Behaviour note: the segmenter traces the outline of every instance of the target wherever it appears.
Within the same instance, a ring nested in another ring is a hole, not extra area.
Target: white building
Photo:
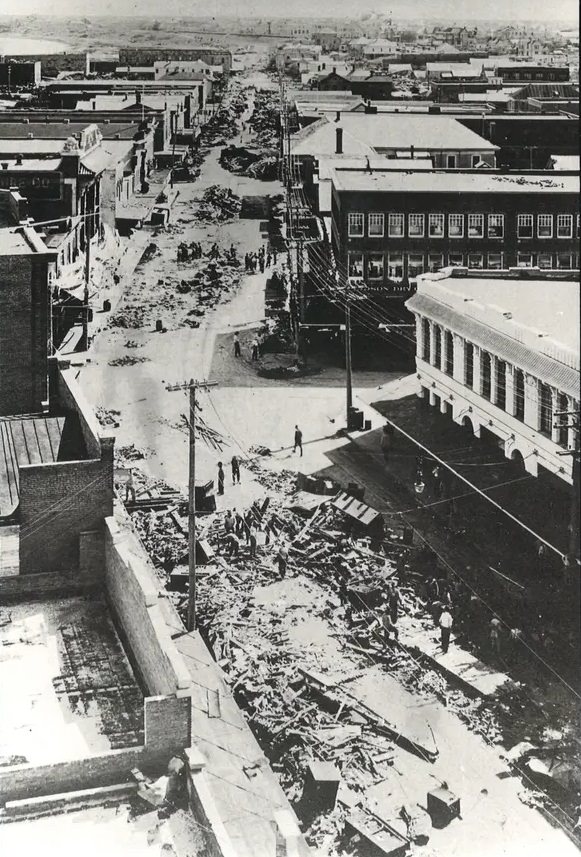
[[[446,269],[418,277],[418,291],[406,303],[416,319],[418,396],[424,397],[459,424],[471,428],[478,438],[487,431],[496,437],[507,458],[519,461],[528,473],[537,476],[541,467],[571,484],[573,455],[558,454],[576,447],[576,430],[572,427],[573,419],[556,415],[560,412],[578,412],[580,393],[579,326],[579,282],[559,279],[552,273],[512,271],[478,273],[475,277],[465,269]]]

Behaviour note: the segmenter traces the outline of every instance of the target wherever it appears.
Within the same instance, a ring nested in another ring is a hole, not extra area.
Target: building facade
[[[514,267],[568,270],[579,268],[579,176],[562,174],[557,181],[541,176],[492,173],[487,170],[437,172],[389,171],[357,169],[334,169],[333,176],[331,238],[337,261],[351,279],[359,279],[378,290],[389,290],[428,271],[436,271],[448,266],[500,270]]]
[[[578,430],[563,412],[579,412],[579,282],[507,276],[507,271],[496,278],[490,272],[472,277],[466,272],[448,270],[419,277],[417,292],[406,303],[416,320],[416,359],[418,395],[479,437],[487,432],[495,438],[506,457],[519,463],[527,473],[538,476],[540,467],[568,483],[572,482],[573,456],[562,454],[576,447]]]

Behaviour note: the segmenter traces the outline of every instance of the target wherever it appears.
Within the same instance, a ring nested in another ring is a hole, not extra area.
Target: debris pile
[[[280,106],[277,91],[260,90],[256,92],[254,110],[250,119],[250,123],[257,136],[257,140],[258,144],[264,147],[276,148],[280,124]]]
[[[241,209],[241,199],[231,189],[222,187],[218,185],[212,185],[206,189],[198,205],[197,217],[202,220],[216,222],[214,221],[224,222],[238,217]]]
[[[279,161],[276,150],[272,149],[265,150],[261,149],[255,150],[240,146],[230,145],[223,149],[220,156],[220,163],[222,167],[236,174],[260,179],[266,181],[272,181],[277,179],[279,174]]]
[[[108,361],[108,365],[112,367],[127,366],[135,365],[140,363],[149,362],[149,358],[145,357],[139,357],[131,355],[125,355],[125,356]]]

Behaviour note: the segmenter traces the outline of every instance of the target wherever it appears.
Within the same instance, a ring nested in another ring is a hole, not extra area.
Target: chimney
[[[8,168],[8,163],[6,162],[2,162],[2,168],[3,170],[7,170]]]
[[[343,154],[343,129],[337,126],[336,131],[336,154]]]
[[[336,74],[336,66],[333,66],[332,70],[334,74],[335,72]]]
[[[139,90],[135,90],[135,96],[136,104],[141,104],[142,98],[141,93]]]
[[[18,154],[16,157],[16,162],[15,160],[16,165],[22,165],[23,161],[23,156],[22,154]]]
[[[410,158],[413,159],[414,159],[415,153],[414,155],[415,151],[414,145],[410,145]]]
[[[341,111],[337,110],[336,113],[336,122],[340,121],[341,115]]]

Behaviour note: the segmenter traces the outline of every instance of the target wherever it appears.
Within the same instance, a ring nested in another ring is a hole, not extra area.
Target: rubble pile
[[[277,148],[279,128],[280,124],[280,107],[278,95],[276,91],[259,90],[256,94],[255,99],[254,110],[250,119],[250,125],[256,133],[256,137],[258,144],[264,147]]]
[[[198,205],[196,213],[198,218],[205,221],[217,222],[224,222],[238,217],[241,209],[241,199],[231,189],[222,187],[218,185],[212,185],[206,189]]]
[[[254,150],[240,146],[230,145],[223,149],[220,156],[220,163],[222,167],[236,174],[260,179],[266,181],[272,181],[277,179],[279,174],[279,159],[275,149],[262,149]]]
[[[139,357],[131,355],[125,355],[125,356],[111,360],[108,363],[109,366],[114,367],[135,365],[140,363],[149,362],[149,358],[145,357]]]
[[[213,114],[205,125],[202,130],[202,141],[206,146],[224,145],[225,140],[231,138],[236,129],[236,120],[240,117],[247,107],[246,95],[241,91],[227,96],[217,111]]]

